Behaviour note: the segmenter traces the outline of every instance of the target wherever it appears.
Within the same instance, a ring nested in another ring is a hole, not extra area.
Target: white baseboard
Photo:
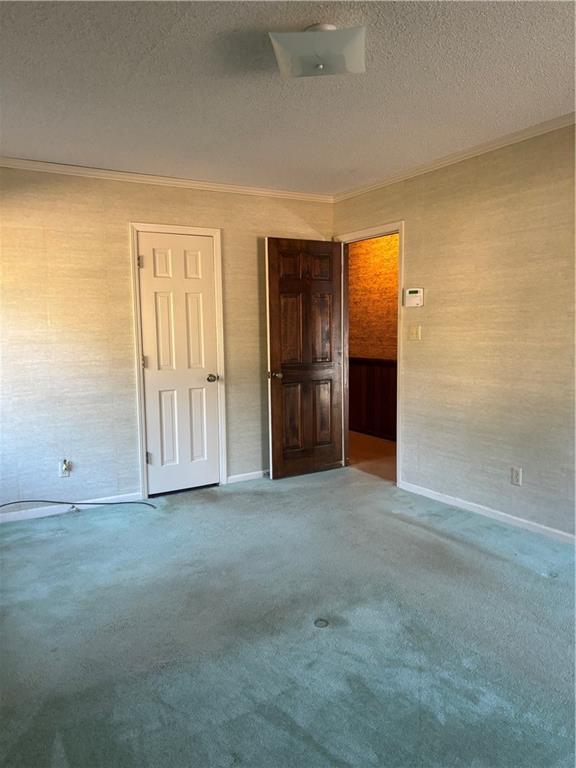
[[[234,483],[247,481],[251,480],[260,479],[269,475],[268,470],[260,470],[252,472],[228,476],[227,483]]]
[[[54,505],[46,505],[41,507],[21,509],[16,511],[0,513],[0,523],[14,522],[63,514],[67,512],[71,506],[70,502]],[[131,501],[141,501],[142,497],[140,493],[132,493],[114,496],[83,500],[73,502],[77,505],[86,505],[96,503],[117,503]]]
[[[573,543],[575,539],[575,535],[553,528],[475,503],[441,493],[407,482],[398,480],[397,486],[403,490],[453,506],[489,517],[514,526],[523,528],[555,538]]]

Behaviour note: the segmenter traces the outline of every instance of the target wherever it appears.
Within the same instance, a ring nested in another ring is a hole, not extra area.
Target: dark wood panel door
[[[271,460],[271,477],[276,478],[308,473],[343,466],[342,425],[342,391],[343,381],[341,295],[342,245],[332,242],[267,238],[268,270],[269,352],[269,376]]]

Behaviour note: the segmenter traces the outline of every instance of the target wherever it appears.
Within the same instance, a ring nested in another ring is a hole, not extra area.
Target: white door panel
[[[142,347],[145,360],[144,378],[148,487],[151,494],[210,484],[219,483],[219,422],[217,381],[209,381],[208,376],[218,374],[214,240],[211,236],[138,232],[138,250],[140,257],[140,302],[142,318]]]

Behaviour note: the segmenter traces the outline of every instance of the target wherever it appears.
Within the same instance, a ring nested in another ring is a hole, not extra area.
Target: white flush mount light
[[[365,72],[365,26],[341,29],[329,24],[318,24],[301,32],[269,33],[281,73],[287,77],[299,77],[361,73]]]

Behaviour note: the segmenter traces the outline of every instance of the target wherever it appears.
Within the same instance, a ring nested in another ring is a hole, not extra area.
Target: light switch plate
[[[408,333],[409,340],[420,341],[422,337],[421,325],[410,325],[409,328],[409,335]]]

